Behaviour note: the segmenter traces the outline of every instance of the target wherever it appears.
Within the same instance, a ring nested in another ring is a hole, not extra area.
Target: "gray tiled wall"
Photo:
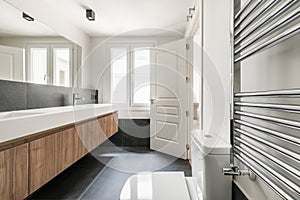
[[[67,87],[62,87],[56,86],[35,84],[2,80],[0,80],[0,111],[9,111],[39,108],[53,107],[62,106],[72,105],[72,95],[74,92],[79,93],[79,96],[86,99],[83,101],[78,101],[78,104],[86,104],[97,103],[98,95],[98,90],[82,89],[75,89]]]

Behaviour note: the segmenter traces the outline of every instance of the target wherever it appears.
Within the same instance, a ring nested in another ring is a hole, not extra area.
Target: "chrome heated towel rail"
[[[231,131],[232,155],[231,164],[233,169],[237,168],[235,165],[236,161],[243,163],[252,172],[269,186],[274,191],[284,199],[300,199],[300,75],[299,78],[299,88],[288,88],[279,90],[261,91],[241,91],[241,86],[242,82],[241,71],[243,67],[243,61],[250,59],[257,54],[282,43],[289,38],[294,37],[300,33],[300,0],[248,0],[241,6],[241,0],[234,0],[232,32],[232,91],[231,114]],[[262,68],[266,66],[258,66]]]

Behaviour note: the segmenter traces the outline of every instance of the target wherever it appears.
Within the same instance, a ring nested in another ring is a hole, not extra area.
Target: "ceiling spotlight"
[[[90,21],[95,21],[95,12],[91,9],[86,9],[86,18]]]
[[[23,18],[27,20],[28,21],[34,21],[34,18],[33,18],[25,13],[23,11]]]

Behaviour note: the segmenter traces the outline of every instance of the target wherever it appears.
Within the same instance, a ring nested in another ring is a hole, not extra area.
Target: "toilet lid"
[[[213,134],[205,133],[201,131],[193,131],[192,134],[192,140],[194,144],[198,147],[201,152],[205,154],[216,155],[229,155],[230,153],[230,151],[231,145],[219,136]]]
[[[120,196],[120,200],[166,200],[170,199],[175,200],[190,200],[189,194],[185,178],[183,172],[146,172],[134,175],[127,179],[125,184],[122,189]]]

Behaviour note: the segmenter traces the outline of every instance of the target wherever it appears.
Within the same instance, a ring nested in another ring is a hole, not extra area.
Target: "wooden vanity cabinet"
[[[110,113],[110,114],[93,119],[86,120],[77,124],[69,125],[55,129],[36,134],[36,135],[17,142],[22,142],[22,145],[12,147],[11,143],[5,150],[0,151],[0,200],[19,200],[23,199],[34,192],[50,180],[56,176],[102,143],[108,138],[117,132],[118,126],[117,121],[118,113]]]
[[[28,143],[4,150],[0,152],[0,200],[17,200],[24,199],[28,194]]]

